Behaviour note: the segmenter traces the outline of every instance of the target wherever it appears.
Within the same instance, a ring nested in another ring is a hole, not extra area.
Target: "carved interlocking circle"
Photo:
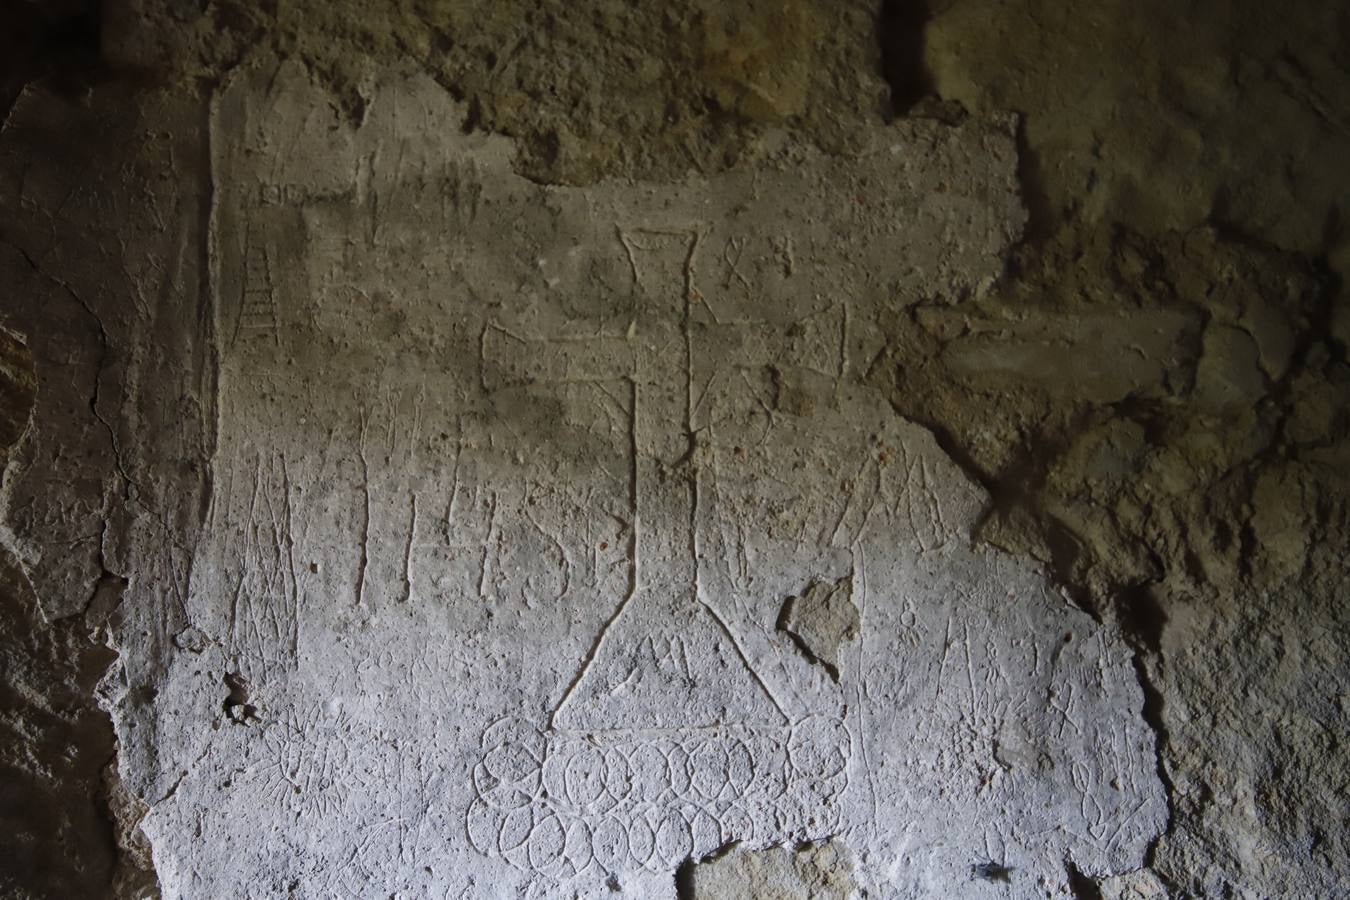
[[[843,721],[826,716],[809,716],[789,728],[767,730],[731,729],[652,736],[627,735],[600,740],[592,736],[544,734],[530,722],[515,717],[498,720],[483,733],[481,760],[474,769],[475,796],[465,817],[469,838],[479,852],[504,859],[516,867],[560,878],[570,877],[594,866],[609,872],[637,867],[668,872],[686,859],[707,854],[734,840],[755,840],[756,829],[770,825],[779,832],[825,827],[837,822],[837,800],[847,785],[851,737]]]

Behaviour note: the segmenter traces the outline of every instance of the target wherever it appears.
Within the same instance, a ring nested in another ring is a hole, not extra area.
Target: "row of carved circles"
[[[619,806],[645,806],[684,799],[701,805],[734,800],[745,796],[752,783],[762,789],[768,781],[763,761],[784,752],[765,738],[748,742],[738,737],[724,738],[711,737],[685,742],[666,741],[597,747],[575,739],[552,743],[541,774],[542,790],[557,803],[565,803],[580,812],[606,812]]]
[[[736,804],[717,814],[690,804],[648,810],[632,818],[609,814],[591,819],[575,816],[542,803],[511,810],[498,809],[476,798],[466,814],[466,829],[471,844],[484,855],[502,858],[516,868],[558,879],[570,878],[594,866],[609,873],[639,868],[655,872],[670,872],[687,859],[706,855],[733,841],[754,841],[758,831],[766,828],[780,834],[802,830],[810,819],[812,828],[838,827],[839,806],[824,784],[814,783],[812,792],[762,804]]]
[[[490,805],[505,810],[522,809],[544,796],[581,814],[602,814],[618,807],[667,806],[673,801],[719,805],[753,796],[780,796],[788,784],[804,781],[829,781],[845,775],[851,748],[851,736],[841,720],[813,715],[794,725],[786,739],[761,733],[696,735],[680,739],[660,738],[601,745],[577,738],[547,737],[526,719],[504,718],[485,730],[482,743],[483,757],[472,772],[477,795]]]

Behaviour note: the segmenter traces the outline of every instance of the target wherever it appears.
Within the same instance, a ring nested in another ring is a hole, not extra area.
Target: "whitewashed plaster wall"
[[[6,311],[39,360],[39,407],[5,487],[6,542],[18,552],[49,616],[101,609],[122,662],[105,690],[121,743],[121,775],[149,807],[142,823],[167,897],[675,897],[675,869],[732,844],[758,847],[835,839],[866,897],[1056,895],[1069,892],[1066,864],[1097,877],[1138,868],[1167,813],[1128,647],[1060,596],[1035,565],[970,541],[986,499],[920,429],[861,384],[885,342],[883,322],[919,300],[959,304],[992,283],[1022,226],[1012,121],[910,121],[876,129],[866,153],[837,159],[784,140],[766,163],[710,178],[573,188],[537,185],[513,173],[510,141],[463,133],[463,111],[428,78],[386,74],[359,126],[343,119],[301,66],[256,59],[203,97],[108,88],[81,106],[30,94],[10,117],[9,154],[76,120],[102,122],[113,136],[106,165],[76,173],[41,157],[6,166],[0,201],[33,238],[0,257],[11,283],[29,285]],[[1008,880],[976,877],[994,863]]]

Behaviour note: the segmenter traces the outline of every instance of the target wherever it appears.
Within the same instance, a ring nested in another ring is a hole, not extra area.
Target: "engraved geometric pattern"
[[[473,773],[475,796],[466,814],[466,828],[472,844],[483,854],[502,858],[515,867],[567,879],[594,866],[609,873],[636,866],[654,872],[671,871],[687,859],[705,856],[733,840],[753,840],[756,828],[789,831],[802,825],[829,828],[838,822],[838,800],[847,786],[851,738],[842,721],[824,716],[810,716],[784,729],[718,729],[653,735],[617,733],[608,736],[545,734],[523,718],[507,717],[492,724],[482,735],[482,756]]]

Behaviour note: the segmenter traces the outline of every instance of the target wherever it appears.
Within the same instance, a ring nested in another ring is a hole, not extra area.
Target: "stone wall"
[[[1345,24],[1306,15],[1228,24],[1208,9],[1203,53],[1182,63],[1166,9],[1144,18],[1102,3],[1076,12],[955,0],[935,5],[785,4],[389,6],[118,3],[22,19],[78,60],[57,73],[39,51],[15,56],[0,147],[0,267],[6,287],[4,504],[7,822],[22,849],[0,882],[17,895],[314,896],[1298,896],[1334,894],[1344,877],[1345,570],[1346,338],[1339,288],[1345,243],[1336,208],[1346,85],[1321,73],[1344,53]],[[96,55],[52,23],[95,21]],[[1254,129],[1255,109],[1284,118],[1288,140]]]

